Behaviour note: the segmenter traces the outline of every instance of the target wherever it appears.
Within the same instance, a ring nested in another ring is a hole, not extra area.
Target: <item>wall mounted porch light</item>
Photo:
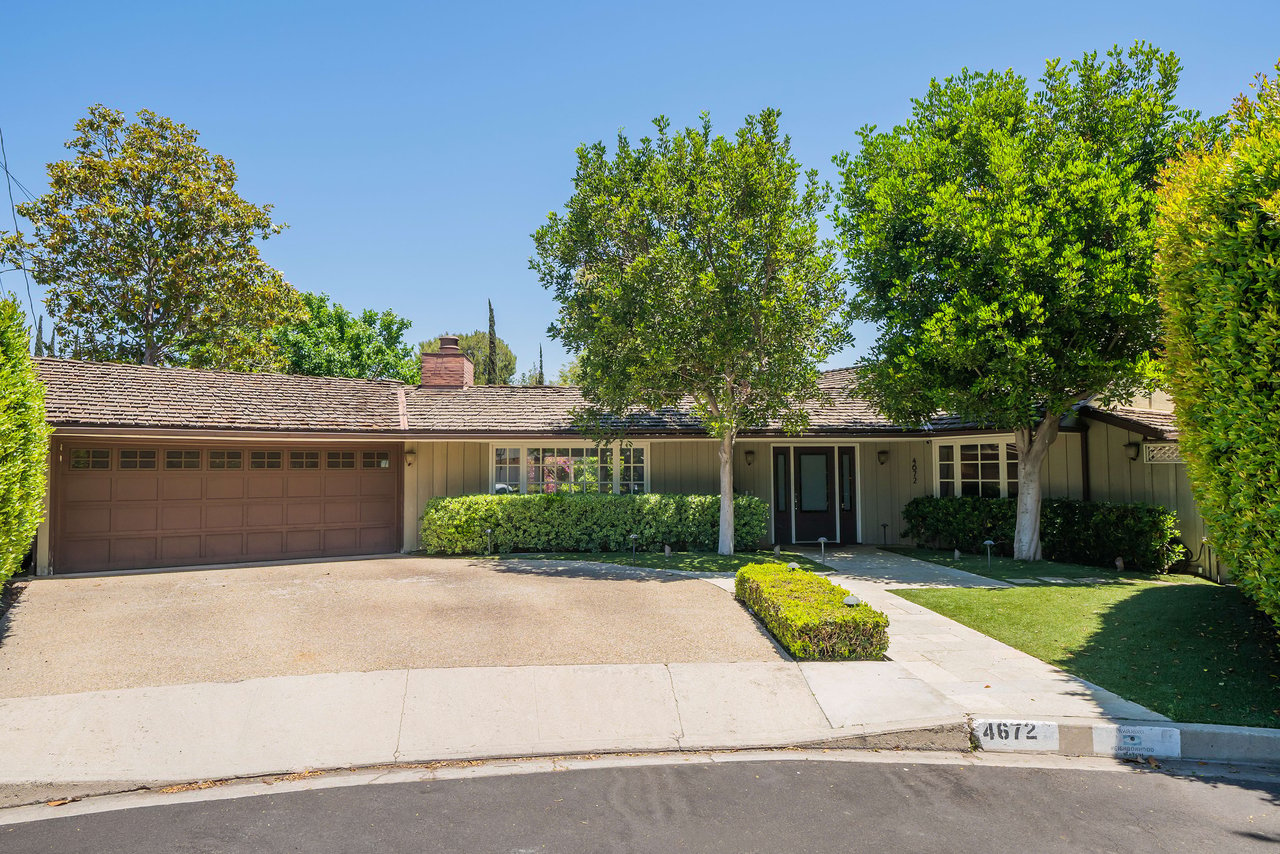
[[[749,467],[753,465],[755,457],[755,450],[746,450],[744,453],[744,458],[747,466]]]
[[[403,455],[404,461],[407,467],[412,467],[416,460],[416,451],[412,450],[406,450]]]
[[[889,457],[889,450],[878,450],[876,456],[879,465],[883,465],[887,464]]]
[[[1130,442],[1123,445],[1127,456],[1130,461],[1138,461],[1141,450],[1141,444],[1137,442]]]

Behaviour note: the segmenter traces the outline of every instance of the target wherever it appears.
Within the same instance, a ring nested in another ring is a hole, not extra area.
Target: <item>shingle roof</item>
[[[1175,411],[1148,409],[1126,406],[1112,406],[1104,407],[1087,405],[1080,408],[1085,416],[1116,425],[1140,434],[1148,438],[1159,439],[1176,440],[1179,435]]]
[[[579,388],[568,386],[476,386],[460,389],[427,388],[390,381],[211,371],[37,358],[37,369],[46,386],[48,421],[56,426],[344,432],[406,432],[413,435],[575,435],[574,411],[586,404]],[[823,372],[818,383],[829,399],[811,404],[809,433],[849,435],[917,431],[892,423],[869,402],[851,395],[856,376],[853,368]],[[639,435],[704,434],[704,427],[692,411],[691,399],[657,411],[635,410],[618,426]],[[775,422],[745,435],[781,434],[781,423]],[[965,426],[942,417],[932,426],[936,430]]]
[[[359,432],[399,429],[398,382],[309,377],[277,374],[208,371],[43,358],[36,360],[38,373],[46,388],[47,420],[56,426],[105,426],[259,430]]]

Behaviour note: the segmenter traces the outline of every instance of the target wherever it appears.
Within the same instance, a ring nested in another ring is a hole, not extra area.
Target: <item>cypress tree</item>
[[[488,303],[489,320],[488,333],[488,350],[485,367],[486,383],[492,385],[498,384],[497,365],[497,342],[495,317],[491,299]]]

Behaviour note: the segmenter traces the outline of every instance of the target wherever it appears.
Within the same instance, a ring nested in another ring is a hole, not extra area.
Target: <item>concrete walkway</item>
[[[969,716],[1056,721],[1085,725],[1165,720],[1162,716],[896,596],[890,587],[937,583],[954,571],[880,552],[835,554],[831,579],[890,615],[889,661],[802,663],[779,661],[430,668],[293,676],[3,699],[0,709],[0,802],[15,803],[32,783],[99,791],[159,783],[294,772],[311,768],[580,753],[854,744],[874,736],[880,746],[966,747]],[[716,576],[705,582],[731,591],[732,577]]]

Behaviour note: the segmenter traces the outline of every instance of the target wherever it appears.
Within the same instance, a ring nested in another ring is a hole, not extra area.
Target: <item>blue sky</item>
[[[0,65],[0,118],[12,171],[36,194],[44,189],[45,163],[62,157],[75,120],[95,101],[129,112],[146,107],[197,128],[206,147],[236,161],[243,197],[272,205],[291,228],[265,245],[264,253],[297,288],[328,293],[351,309],[390,307],[413,321],[413,339],[484,327],[487,299],[493,298],[499,330],[526,369],[544,343],[549,374],[565,356],[544,334],[555,305],[527,268],[531,232],[569,197],[577,144],[614,137],[620,128],[639,138],[659,113],[683,127],[707,109],[718,129],[729,134],[747,114],[776,105],[799,160],[834,180],[830,156],[852,146],[859,125],[899,123],[930,80],[967,67],[1011,69],[1035,79],[1048,57],[1068,57],[1141,38],[1179,54],[1184,65],[1180,104],[1221,113],[1257,72],[1271,69],[1280,55],[1280,2],[866,3],[269,3],[121,3],[7,3],[0,17],[6,35]],[[832,361],[844,365],[870,344],[871,330],[861,329],[855,348]],[[24,295],[22,277],[7,272],[0,286]]]

